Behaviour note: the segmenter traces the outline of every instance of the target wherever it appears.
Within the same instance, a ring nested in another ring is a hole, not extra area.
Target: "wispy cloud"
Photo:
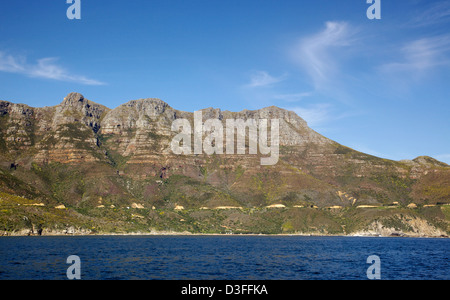
[[[22,74],[31,77],[42,78],[61,81],[72,82],[88,85],[104,85],[105,83],[79,75],[72,74],[61,66],[57,64],[57,58],[44,58],[40,59],[34,64],[27,63],[26,58],[27,57],[10,55],[0,51],[0,71],[4,72]]]
[[[443,23],[450,22],[450,1],[441,1],[436,3],[431,3],[428,8],[419,13],[406,24],[413,27],[421,27],[434,25],[438,25]]]
[[[276,83],[278,83],[286,79],[286,75],[281,76],[279,77],[275,77],[269,74],[268,72],[264,71],[257,71],[252,74],[251,73],[250,82],[245,86],[250,87],[263,87],[270,86]]]
[[[338,64],[334,57],[337,54],[332,52],[339,48],[346,47],[351,45],[354,38],[355,30],[350,27],[348,23],[344,22],[326,22],[325,29],[311,36],[304,38],[293,48],[292,55],[294,59],[300,64],[312,79],[316,89],[319,89],[327,84],[330,78],[337,75]]]
[[[331,104],[322,103],[320,104],[315,104],[311,106],[307,107],[292,107],[288,109],[293,111],[307,122],[310,127],[318,126],[322,125],[326,123],[330,120],[332,116],[331,111]]]
[[[310,127],[320,128],[321,131],[334,130],[330,126],[332,123],[340,120],[357,116],[361,116],[364,112],[352,110],[342,110],[342,108],[331,103],[320,102],[322,103],[315,103],[293,106],[283,106],[283,108],[293,111],[296,113],[306,121]]]
[[[441,66],[450,66],[450,60],[449,56],[450,52],[450,35],[443,35],[435,37],[418,39],[410,42],[401,48],[401,60],[396,62],[385,64],[381,66],[381,70],[388,73],[407,72],[411,74],[419,75],[433,68]]]

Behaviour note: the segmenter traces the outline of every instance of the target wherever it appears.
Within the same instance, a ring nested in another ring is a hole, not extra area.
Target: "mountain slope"
[[[354,231],[366,229],[377,220],[392,218],[402,224],[407,221],[396,217],[399,209],[401,215],[410,214],[415,218],[424,218],[445,231],[448,225],[448,210],[445,205],[450,202],[450,166],[429,157],[420,157],[411,161],[393,161],[379,158],[359,152],[326,138],[308,127],[306,122],[293,112],[275,107],[270,107],[254,111],[230,112],[212,108],[202,109],[203,120],[216,119],[225,124],[226,119],[280,119],[280,159],[275,166],[261,166],[260,159],[262,155],[208,155],[204,154],[174,155],[169,145],[176,133],[171,130],[172,122],[178,119],[188,119],[194,129],[194,114],[174,109],[159,99],[134,100],[112,109],[86,99],[79,93],[70,93],[61,104],[52,107],[36,108],[0,100],[0,190],[8,200],[18,196],[43,203],[48,211],[62,205],[71,213],[66,225],[74,222],[86,230],[103,223],[103,230],[162,229],[216,232],[227,230],[247,232],[305,232],[310,231],[346,233],[349,227]],[[5,231],[11,231],[10,224],[18,231],[22,223],[3,217]],[[44,217],[39,217],[40,226],[54,227],[57,221],[48,223]],[[33,207],[33,212],[20,211],[32,219],[41,208]],[[246,148],[251,143],[247,137]],[[408,205],[417,210],[406,209]]]

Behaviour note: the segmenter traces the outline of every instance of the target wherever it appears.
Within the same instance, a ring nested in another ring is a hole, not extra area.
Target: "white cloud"
[[[435,25],[441,24],[450,21],[450,2],[446,1],[440,1],[442,2],[432,3],[429,8],[419,13],[414,17],[411,20],[407,25],[414,27],[419,27]]]
[[[323,103],[321,104],[315,104],[309,107],[292,107],[288,109],[293,111],[307,122],[310,127],[322,125],[327,122],[332,118],[330,110],[331,105]]]
[[[338,48],[350,46],[354,39],[354,30],[345,22],[326,22],[325,29],[316,34],[302,39],[294,48],[292,52],[293,59],[303,67],[307,73],[312,79],[316,89],[320,89],[326,85],[331,77],[336,77],[338,68],[337,60],[334,58],[337,54],[333,52]]]
[[[271,76],[268,72],[264,71],[257,71],[252,74],[250,79],[250,83],[245,86],[250,87],[263,87],[270,86],[274,84],[282,81],[285,80],[286,76],[277,77]]]
[[[388,73],[405,72],[412,74],[422,73],[435,67],[444,66],[450,66],[450,60],[448,56],[450,52],[450,35],[436,36],[438,37],[424,38],[410,42],[401,48],[401,55],[402,59],[401,61],[389,63],[381,66],[381,70]]]
[[[87,85],[102,85],[105,83],[79,75],[70,74],[69,72],[62,67],[56,64],[57,58],[43,58],[38,60],[36,64],[28,64],[25,57],[19,56],[8,55],[0,51],[0,71],[21,74],[31,77],[43,78],[61,81],[74,82]]]
[[[314,103],[309,105],[297,106],[284,106],[283,108],[293,111],[306,121],[310,127],[315,127],[316,129],[320,126],[322,130],[331,130],[328,127],[331,123],[339,120],[361,115],[363,113],[356,111],[339,111],[339,107],[337,107],[330,103],[321,102],[323,103]]]

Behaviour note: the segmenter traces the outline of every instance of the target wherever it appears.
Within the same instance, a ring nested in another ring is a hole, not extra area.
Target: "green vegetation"
[[[61,138],[68,138],[70,143],[76,145],[74,146],[78,149],[92,150],[92,143],[88,143],[90,139],[94,138],[94,134],[90,129],[83,125],[79,123],[68,123],[60,126],[58,131]]]
[[[450,205],[445,205],[444,207],[443,205],[441,209],[445,217],[445,218],[446,221],[450,221]]]
[[[435,211],[424,213],[415,210],[397,209],[365,209],[347,208],[335,210],[307,208],[259,209],[188,209],[178,210],[167,208],[154,209],[149,207],[138,209],[130,206],[76,207],[68,207],[64,209],[57,209],[50,205],[43,206],[35,201],[5,193],[0,193],[0,232],[13,232],[33,230],[34,234],[40,229],[44,234],[53,232],[62,233],[69,228],[74,228],[80,232],[95,234],[108,233],[129,233],[159,231],[202,233],[209,234],[239,233],[246,234],[254,233],[271,234],[306,234],[337,235],[350,234],[364,229],[373,222],[381,222],[384,227],[407,233],[416,230],[406,221],[421,218],[448,233],[450,229],[448,223],[450,212],[449,206],[444,206]]]
[[[283,132],[283,138],[289,138],[289,133],[304,135],[312,140],[296,145],[282,145],[279,163],[274,166],[260,166],[260,155],[197,155],[175,156],[166,150],[172,135],[170,126],[174,117],[182,116],[193,121],[192,114],[169,110],[160,113],[159,103],[149,101],[147,109],[136,107],[147,104],[134,102],[116,109],[112,116],[106,117],[106,108],[99,107],[86,114],[75,108],[61,112],[60,107],[31,110],[23,107],[10,115],[6,112],[0,118],[0,232],[62,232],[68,229],[94,233],[120,233],[160,231],[203,233],[328,234],[349,234],[366,231],[377,226],[408,233],[415,233],[420,222],[449,233],[450,211],[447,205],[450,200],[450,167],[429,157],[420,157],[412,161],[397,162],[365,154],[325,139],[316,142],[314,132],[305,126],[299,126],[284,120],[291,132]],[[97,104],[88,102],[87,108]],[[101,128],[115,129],[107,132]],[[229,113],[237,117],[239,113]]]

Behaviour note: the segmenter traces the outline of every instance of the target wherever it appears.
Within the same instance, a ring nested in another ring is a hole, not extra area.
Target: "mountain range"
[[[36,108],[0,100],[0,234],[89,234],[178,232],[193,233],[235,233],[369,235],[447,236],[450,231],[450,166],[427,156],[422,156],[412,160],[393,161],[362,153],[331,140],[312,130],[304,120],[294,112],[275,107],[234,112],[213,108],[201,109],[203,119],[217,119],[221,121],[229,119],[279,119],[279,162],[272,166],[262,166],[260,162],[261,154],[205,154],[175,155],[169,146],[177,132],[172,131],[171,124],[178,119],[186,119],[193,123],[195,114],[174,109],[162,100],[150,98],[130,101],[113,109],[86,99],[80,93],[69,93],[58,106]]]

